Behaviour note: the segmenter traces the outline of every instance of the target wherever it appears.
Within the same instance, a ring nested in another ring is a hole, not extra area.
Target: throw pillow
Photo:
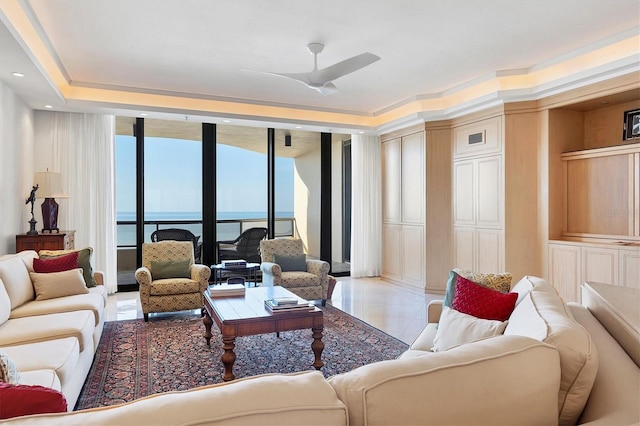
[[[158,279],[177,278],[190,278],[190,262],[187,258],[186,260],[174,261],[151,261],[150,263],[152,276],[154,280]]]
[[[439,326],[434,339],[432,351],[437,352],[444,351],[457,346],[490,337],[502,334],[507,325],[507,321],[501,321],[480,319],[457,311],[448,307],[444,307],[439,322]]]
[[[91,258],[93,250],[90,246],[79,250],[41,250],[38,256],[42,259],[46,259],[55,258],[75,252],[78,252],[78,267],[82,268],[85,284],[88,288],[97,286],[93,276],[93,269],[91,263]]]
[[[455,294],[458,275],[486,287],[506,293],[510,291],[512,279],[512,274],[507,272],[496,274],[481,273],[455,268],[449,273],[443,305],[451,308]]]
[[[36,300],[46,300],[61,297],[81,294],[85,294],[89,292],[84,281],[81,268],[61,272],[47,273],[39,273],[31,272],[30,275],[36,295]]]
[[[281,268],[281,272],[296,271],[302,271],[307,272],[306,255],[302,254],[297,256],[287,256],[275,254],[274,257],[274,263],[278,264]]]
[[[13,384],[17,384],[21,382],[21,377],[18,369],[15,363],[5,352],[0,350],[0,382]]]
[[[516,301],[518,297],[518,293],[504,293],[488,288],[462,277],[457,277],[456,291],[452,306],[455,310],[475,317],[489,320],[506,321],[514,310]]]
[[[0,419],[7,419],[15,417],[35,414],[54,413],[63,413],[67,411],[67,403],[63,394],[57,390],[37,385],[27,385],[0,383],[0,415]]]
[[[47,273],[60,272],[69,270],[79,268],[78,259],[78,253],[74,252],[67,255],[63,255],[58,257],[49,259],[45,258],[46,259],[33,258],[33,270],[37,273]]]

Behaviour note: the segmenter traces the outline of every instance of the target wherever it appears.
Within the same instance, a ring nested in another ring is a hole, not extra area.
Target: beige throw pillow
[[[503,334],[508,321],[500,322],[502,321],[480,319],[457,311],[448,307],[444,307],[440,318],[437,332],[433,342],[434,345],[432,349],[435,352],[441,352],[460,345]]]
[[[31,272],[30,275],[36,294],[36,300],[44,300],[72,295],[89,293],[84,280],[81,267],[73,270],[51,273],[39,273]]]

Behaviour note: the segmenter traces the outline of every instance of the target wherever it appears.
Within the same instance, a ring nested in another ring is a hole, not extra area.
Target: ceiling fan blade
[[[320,87],[316,87],[308,86],[309,87],[316,90],[323,95],[326,96],[336,93],[337,93],[338,89],[333,83],[330,82],[325,84],[325,85]]]
[[[379,56],[369,53],[363,53],[353,57],[342,61],[328,67],[309,73],[311,84],[323,84],[329,82],[365,67],[381,59]]]
[[[307,85],[311,84],[311,81],[309,77],[310,73],[280,73],[264,71],[248,69],[242,69],[242,71],[246,71],[264,74],[292,79],[299,81]]]

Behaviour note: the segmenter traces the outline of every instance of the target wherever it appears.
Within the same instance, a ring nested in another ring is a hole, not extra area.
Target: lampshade
[[[61,175],[60,173],[45,171],[47,172],[36,172],[34,185],[38,184],[38,189],[36,193],[36,198],[68,198],[68,195],[64,193],[62,188]]]

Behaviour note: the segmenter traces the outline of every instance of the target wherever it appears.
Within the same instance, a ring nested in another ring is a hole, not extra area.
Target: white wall
[[[29,194],[34,180],[34,113],[15,93],[0,81],[0,254],[15,253],[15,234],[24,233],[29,230],[30,206],[24,203]]]

